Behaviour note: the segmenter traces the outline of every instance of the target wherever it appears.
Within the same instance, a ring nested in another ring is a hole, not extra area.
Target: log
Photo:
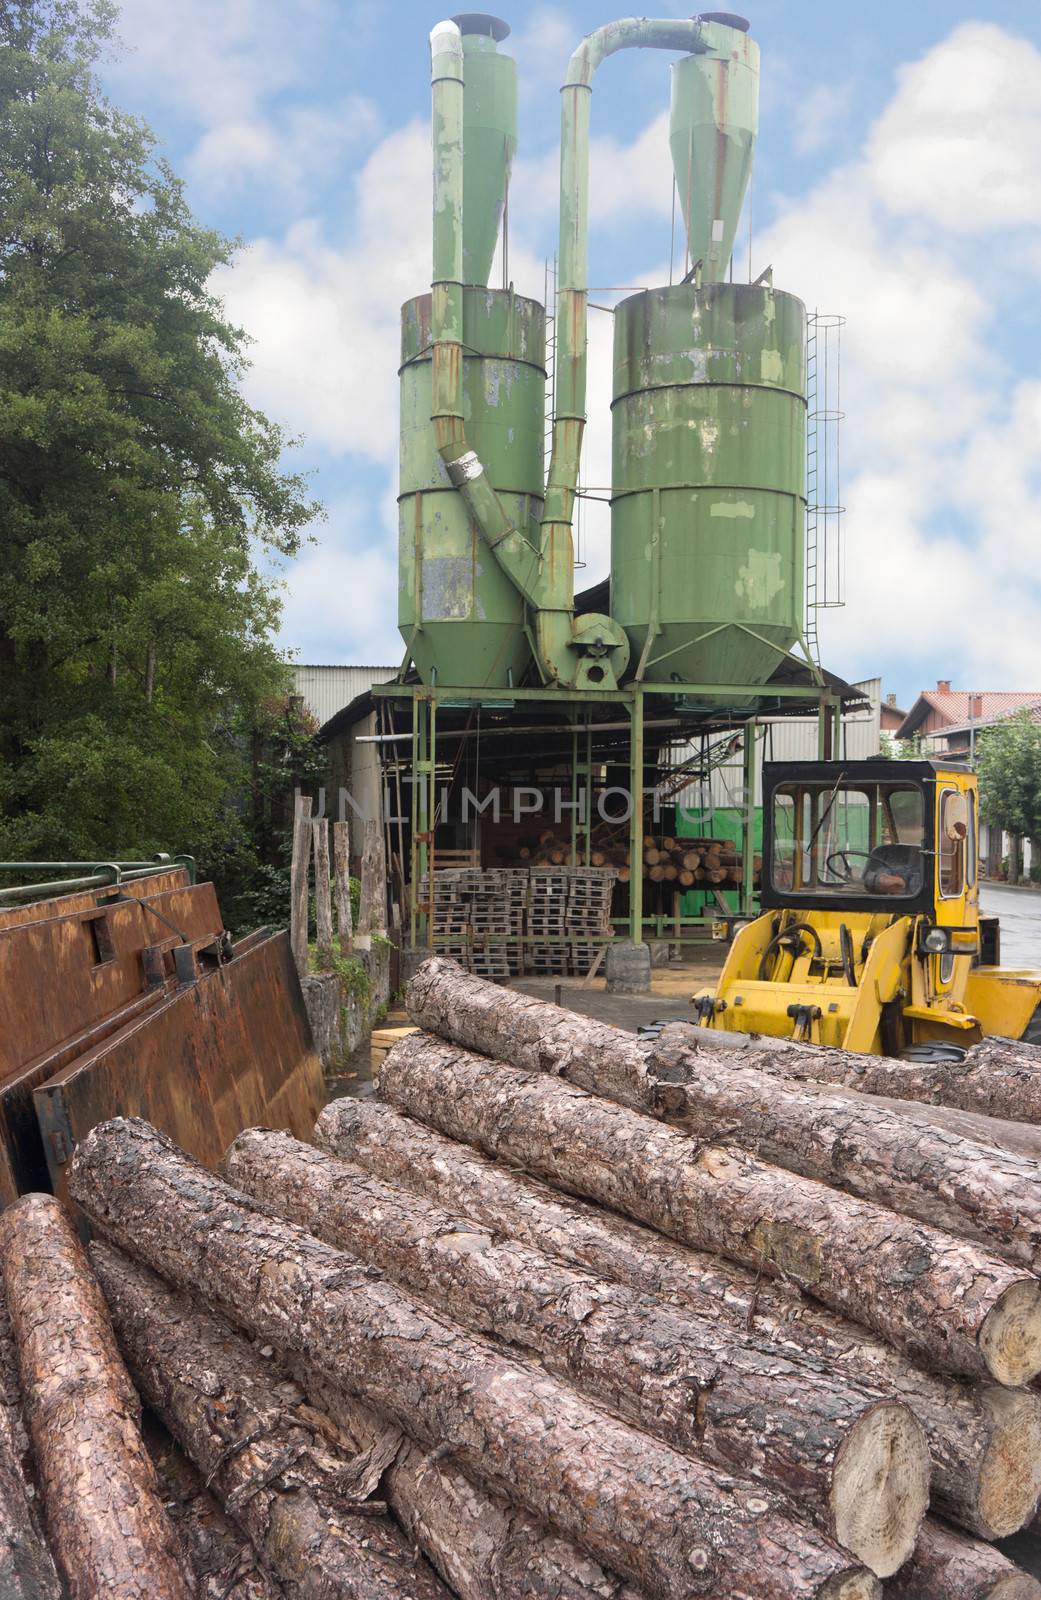
[[[852,1099],[829,1095],[816,1085],[807,1089],[756,1070],[759,1051],[737,1058],[673,1048],[670,1037],[647,1054],[649,1080],[643,1108],[701,1140],[724,1136],[766,1160],[963,1237],[979,1241],[1007,1259],[1036,1272],[1041,1268],[1041,1163],[907,1119],[867,1098]],[[595,1072],[571,1075],[592,1090]]]
[[[662,1600],[687,1600],[726,1593],[734,1600],[879,1597],[878,1582],[856,1561],[798,1522],[769,1491],[703,1468],[608,1416],[556,1381],[428,1313],[415,1300],[348,1256],[289,1223],[281,1222],[185,1155],[164,1136],[139,1119],[118,1119],[96,1126],[74,1153],[69,1182],[74,1198],[98,1228],[182,1288],[192,1288],[246,1331],[298,1354],[409,1432],[422,1445],[450,1453],[467,1476],[556,1526],[601,1562]]]
[[[408,988],[409,1015],[420,1025],[519,1067],[535,1066],[627,1106],[662,1118],[703,1142],[723,1138],[777,1166],[813,1178],[963,1238],[973,1239],[1035,1274],[1041,1267],[1041,1164],[915,1124],[867,1100],[852,1101],[782,1082],[759,1071],[760,1050],[738,1060],[707,1050],[693,1052],[676,1045],[697,1031],[682,1024],[665,1030],[665,1038],[646,1052],[636,1040],[572,1013],[562,1024],[558,1008],[497,988],[442,962],[424,964]],[[490,997],[498,1008],[491,1019]]]
[[[457,1216],[281,1133],[248,1129],[231,1145],[221,1169],[233,1184],[332,1244],[370,1263],[477,1333],[493,1334],[537,1357],[547,1369],[621,1416],[687,1454],[775,1485],[805,1507],[813,1520],[880,1577],[890,1576],[910,1556],[928,1500],[929,1460],[925,1436],[910,1410],[865,1385],[835,1376],[821,1367],[780,1357],[776,1348],[713,1321],[688,1317]]]
[[[1016,1122],[934,1103],[900,1099],[835,1083],[828,1083],[793,1074],[789,1079],[777,1073],[785,1082],[798,1082],[807,1093],[830,1094],[883,1107],[921,1125],[945,1129],[964,1138],[1037,1161],[1041,1160],[1041,1126]],[[759,1051],[764,1050],[778,1051],[777,1060],[783,1062],[784,1054],[778,1041],[750,1035],[708,1033],[691,1023],[676,1021],[667,1024],[647,1052],[656,1058],[655,1067],[659,1072],[668,1052],[706,1052],[720,1048],[740,1048],[746,1058],[742,1064],[759,1069]],[[788,1053],[800,1058],[807,1047],[788,1046]],[[772,1064],[767,1070],[774,1075]]]
[[[1041,1124],[1041,1047],[992,1037],[970,1048],[963,1062],[915,1063],[833,1049],[799,1047],[763,1040],[757,1050],[757,1069],[784,1077],[839,1084],[867,1093],[945,1106],[1011,1121]]]
[[[100,1242],[91,1247],[92,1260],[109,1305],[118,1339],[142,1396],[192,1460],[253,1545],[265,1568],[295,1600],[399,1600],[406,1592],[417,1600],[449,1600],[435,1574],[414,1563],[411,1549],[385,1515],[371,1515],[344,1495],[340,1486],[349,1475],[350,1461],[330,1444],[305,1413],[303,1392],[291,1383],[282,1383],[242,1336],[168,1286],[146,1268]]]
[[[46,1195],[28,1195],[0,1214],[0,1253],[30,1437],[34,1448],[51,1549],[73,1600],[189,1600],[191,1588],[172,1527],[161,1505],[155,1474],[138,1432],[139,1402],[118,1353],[101,1294],[68,1217],[58,1200]]]
[[[16,1440],[7,1414],[0,1414],[0,1594],[7,1600],[62,1600],[62,1590],[51,1554],[38,1526],[34,1511],[34,1490],[25,1475]]]
[[[394,1184],[405,1187],[494,1230],[636,1290],[768,1339],[792,1359],[810,1358],[896,1395],[912,1408],[926,1429],[933,1461],[933,1504],[951,1519],[988,1539],[1011,1535],[1029,1522],[1041,1492],[1041,1400],[1029,1391],[969,1385],[922,1371],[882,1340],[798,1294],[786,1284],[767,1281],[723,1259],[695,1251],[617,1216],[563,1195],[532,1178],[514,1172],[404,1116],[380,1101],[341,1100],[326,1106],[315,1127],[315,1143]]]
[[[334,846],[334,870],[338,944],[341,957],[349,957],[353,951],[353,916],[351,903],[349,824],[346,820],[334,822],[333,834]]]
[[[924,1524],[914,1556],[887,1588],[891,1600],[1041,1600],[1041,1585],[990,1545],[963,1537],[936,1519],[928,1518]]]
[[[817,1299],[870,1328],[921,1363],[955,1374],[1016,1385],[1028,1382],[1041,1368],[1041,1288],[1034,1277],[971,1244],[763,1161],[731,1145],[697,1145],[681,1132],[567,1084],[485,1060],[417,1030],[399,1041],[382,1061],[379,1080],[381,1097],[446,1134],[683,1241],[776,1277],[786,1276]]]
[[[186,1564],[194,1575],[196,1600],[284,1600],[285,1591],[259,1568],[253,1549],[228,1518],[188,1458],[156,1420],[146,1417],[143,1422],[143,1438],[157,1475],[162,1502],[177,1535]]]
[[[405,1531],[438,1570],[460,1600],[644,1600],[644,1596],[585,1555],[575,1545],[546,1529],[523,1511],[479,1489],[449,1463],[426,1453],[402,1431],[392,1428],[321,1375],[303,1368],[295,1370],[314,1405],[334,1422],[338,1430],[360,1455],[386,1460],[381,1487],[390,1508]]]

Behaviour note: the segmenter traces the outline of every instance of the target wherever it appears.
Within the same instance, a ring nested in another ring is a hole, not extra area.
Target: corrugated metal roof
[[[299,664],[292,667],[295,692],[303,698],[305,706],[322,726],[356,698],[377,683],[388,682],[397,676],[398,666]]]

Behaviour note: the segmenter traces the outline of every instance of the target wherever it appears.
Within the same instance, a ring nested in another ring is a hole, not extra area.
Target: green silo
[[[399,524],[399,626],[423,681],[450,685],[517,686],[530,660],[523,600],[479,534],[462,496],[453,488],[434,443],[431,421],[431,296],[426,294],[406,303],[402,313],[402,343]],[[467,437],[515,525],[526,530],[542,515],[544,466],[545,320],[542,305],[511,292],[468,286],[463,301],[462,399]]]
[[[629,636],[633,659],[649,682],[759,685],[801,635],[804,585],[805,497],[805,310],[799,299],[766,286],[718,283],[699,288],[683,285],[635,294],[615,309],[611,613]]]

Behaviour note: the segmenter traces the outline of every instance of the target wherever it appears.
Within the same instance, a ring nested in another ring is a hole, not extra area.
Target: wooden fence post
[[[365,822],[364,843],[361,872],[361,889],[358,930],[356,942],[359,949],[371,950],[373,935],[386,935],[386,894],[384,852],[382,832],[377,822],[369,820]]]
[[[302,978],[308,975],[309,895],[309,870],[311,850],[311,821],[312,799],[298,794],[295,813],[291,873],[291,943],[298,974]]]
[[[328,819],[323,817],[312,822],[312,828],[315,874],[315,894],[318,962],[320,970],[329,971],[332,967],[333,949],[332,906],[330,872],[329,831]]]
[[[338,939],[341,958],[352,955],[354,941],[351,896],[349,856],[349,823],[345,820],[334,822],[334,865]]]

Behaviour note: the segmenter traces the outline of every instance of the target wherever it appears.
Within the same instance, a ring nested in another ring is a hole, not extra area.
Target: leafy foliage
[[[1016,715],[981,732],[977,737],[978,766],[982,813],[988,822],[1018,837],[1041,838],[1041,727],[1034,723],[1028,710],[1021,710]]]
[[[104,0],[0,0],[0,601],[0,855],[99,858],[188,850],[217,875],[277,854],[274,829],[255,847],[250,817],[232,799],[248,781],[254,728],[268,729],[286,703],[287,672],[270,639],[279,611],[276,585],[256,567],[259,552],[291,557],[317,510],[302,479],[281,467],[289,439],[241,395],[247,340],[206,287],[214,270],[232,257],[234,243],[194,223],[178,180],[158,156],[148,128],[109,105],[99,92],[92,65],[112,44],[114,9]]]

